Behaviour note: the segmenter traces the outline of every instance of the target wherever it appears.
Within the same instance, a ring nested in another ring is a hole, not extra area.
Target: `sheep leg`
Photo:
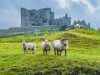
[[[24,50],[25,54],[28,50],[26,47]]]
[[[66,55],[67,50],[65,48],[65,57]]]
[[[43,54],[45,54],[45,51],[43,49]]]
[[[50,50],[48,52],[50,55]]]
[[[63,51],[60,51],[60,57],[62,52]]]
[[[24,49],[24,54],[26,51],[26,49]]]
[[[51,51],[47,50],[47,54],[51,53],[49,52]]]
[[[34,48],[32,48],[32,52],[34,55]]]
[[[26,52],[30,49],[27,47],[26,50]]]
[[[54,52],[56,56],[56,49],[54,47]]]
[[[47,49],[46,51],[46,56],[47,54]]]
[[[59,55],[59,50],[57,50],[57,55]]]
[[[27,49],[23,48],[24,52],[25,52],[25,50]]]

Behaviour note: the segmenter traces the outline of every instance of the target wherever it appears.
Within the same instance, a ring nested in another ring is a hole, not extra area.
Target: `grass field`
[[[0,75],[100,75],[100,31],[95,30],[83,29],[74,29],[76,30],[71,30],[62,32],[52,33],[47,32],[46,34],[41,32],[41,36],[33,36],[32,34],[12,36],[10,37],[6,37],[0,38]],[[46,38],[51,40],[51,42],[56,39],[62,39],[60,38],[64,37],[68,39],[69,43],[69,48],[67,52],[67,56],[65,58],[64,54],[64,52],[62,56],[55,56],[52,48],[49,55],[43,55],[42,52],[40,45],[41,40]],[[34,54],[30,51],[24,54],[22,47],[21,42],[24,39],[28,41],[26,42],[35,42],[36,44],[36,53]]]

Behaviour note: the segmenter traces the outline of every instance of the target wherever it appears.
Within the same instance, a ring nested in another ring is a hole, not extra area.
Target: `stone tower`
[[[30,27],[31,26],[29,18],[30,15],[27,9],[25,8],[21,8],[21,27]]]

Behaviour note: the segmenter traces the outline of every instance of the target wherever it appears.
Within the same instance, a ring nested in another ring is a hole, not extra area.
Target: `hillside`
[[[61,32],[44,32],[36,33],[41,36],[33,36],[34,33],[22,35],[13,36],[0,38],[0,75],[100,75],[100,31],[84,29],[74,29],[76,30],[72,30]],[[49,55],[43,55],[42,52],[40,45],[41,40],[44,39],[50,39],[51,42],[56,39],[62,39],[60,38],[64,37],[68,39],[69,43],[69,48],[67,52],[67,56],[65,58],[64,54],[64,52],[62,56],[55,56],[52,48]],[[32,54],[32,52],[30,51],[24,54],[23,49],[22,51],[21,41],[24,39],[28,41],[26,42],[35,42],[37,46],[36,54]]]

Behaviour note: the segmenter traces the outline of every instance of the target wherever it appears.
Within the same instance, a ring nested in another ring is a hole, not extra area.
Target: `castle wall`
[[[37,10],[36,9],[30,10],[29,10],[25,8],[21,8],[21,27],[26,27],[37,26],[41,26],[45,23],[47,23],[49,25],[50,20],[53,20],[54,18],[54,12],[52,12],[50,8],[45,8]],[[51,24],[53,24],[52,22]]]
[[[50,30],[55,29],[59,29],[63,26],[56,25],[53,25],[49,26],[39,26],[29,27],[25,27],[21,28],[23,27],[18,27],[6,29],[1,29],[0,32],[0,37],[5,36],[7,36],[19,34],[23,34],[33,32],[39,31],[47,29],[52,29]]]
[[[67,13],[64,17],[63,17],[55,19],[54,16],[54,12],[51,11],[51,8],[45,8],[37,10],[36,9],[30,10],[29,10],[25,8],[21,8],[21,27],[25,27],[38,26],[42,26],[46,24],[49,25],[64,25],[68,26],[71,25],[71,17],[68,17]]]

